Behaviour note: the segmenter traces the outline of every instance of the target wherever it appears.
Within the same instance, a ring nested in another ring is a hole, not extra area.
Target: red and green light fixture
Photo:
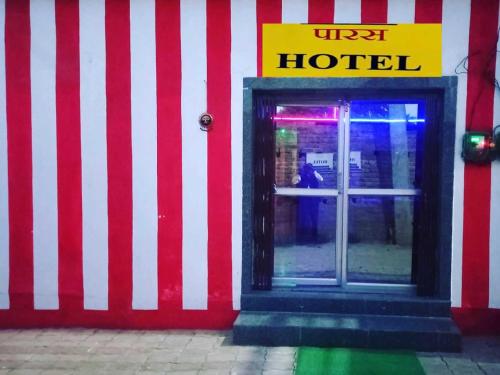
[[[464,161],[479,164],[484,164],[493,161],[499,153],[497,149],[500,145],[495,143],[494,137],[488,132],[468,132],[463,136],[462,151],[462,157]]]

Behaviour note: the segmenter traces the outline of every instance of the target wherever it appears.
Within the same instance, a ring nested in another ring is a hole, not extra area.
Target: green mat
[[[305,347],[299,349],[297,361],[296,375],[314,374],[353,375],[388,375],[393,374],[416,375],[426,375],[414,352],[398,351],[382,351],[355,349],[333,348],[326,349]]]

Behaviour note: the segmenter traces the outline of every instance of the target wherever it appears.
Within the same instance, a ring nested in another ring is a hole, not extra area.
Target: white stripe
[[[494,308],[500,308],[500,273],[498,269],[500,262],[500,162],[493,162],[491,172],[492,180],[491,190],[490,221],[490,241],[489,278],[489,307]],[[496,89],[494,99],[494,126],[500,125],[500,90]],[[497,53],[496,60],[496,72],[495,77],[500,77],[500,57]],[[500,25],[500,15],[499,17],[498,25]],[[497,51],[500,47],[497,44]]]
[[[132,167],[133,177],[132,181],[133,197],[133,294],[132,305],[134,309],[158,309],[158,245],[157,168],[157,118],[156,95],[156,55],[155,32],[155,0],[131,0],[130,4],[131,62],[131,91]]]
[[[388,0],[388,23],[409,24],[413,24],[415,21],[415,0]]]
[[[361,23],[361,0],[335,0],[334,23]]]
[[[181,39],[182,81],[181,113],[182,119],[182,182],[183,204],[183,252],[182,256],[183,304],[184,309],[207,309],[208,287],[207,242],[208,237],[207,206],[207,133],[200,130],[198,123],[199,115],[207,109],[206,86],[207,71],[206,46],[206,1],[194,0],[181,0]]]
[[[87,0],[79,2],[80,20],[80,88],[81,110],[82,186],[82,226],[84,305],[84,309],[95,310],[108,310],[108,253],[107,170],[106,115],[105,32],[105,0]]]
[[[282,23],[308,23],[308,0],[282,0]]]
[[[452,230],[452,260],[451,291],[451,302],[453,307],[461,307],[462,281],[462,264],[464,189],[464,163],[461,157],[462,137],[465,131],[467,88],[467,74],[460,74],[458,77],[457,100],[456,129],[454,173],[453,217]],[[454,75],[456,67],[463,58],[468,55],[469,26],[470,22],[470,0],[461,1],[449,0],[443,0],[443,21],[442,28],[443,50],[443,75]]]
[[[243,77],[256,77],[257,67],[256,59],[257,54],[256,13],[256,5],[255,0],[242,1],[238,0],[231,0],[231,33],[232,37],[231,72],[231,149],[232,171],[232,265],[233,309],[240,310],[242,255],[242,180],[243,172],[242,168],[243,146]]]
[[[54,0],[32,1],[30,5],[31,43],[31,91],[32,121],[32,155],[33,177],[33,256],[34,278],[34,303],[35,309],[58,309],[58,237],[57,182],[57,146],[55,92],[56,44],[55,15],[55,9]]]
[[[7,135],[6,110],[5,62],[5,1],[0,0],[0,309],[7,309],[10,307],[9,294],[9,226],[8,203],[8,194]]]

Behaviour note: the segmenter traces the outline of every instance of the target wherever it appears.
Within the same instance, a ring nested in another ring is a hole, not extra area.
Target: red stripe
[[[334,23],[334,0],[327,0],[329,1],[321,0],[308,0],[308,23]]]
[[[12,309],[33,309],[33,234],[32,171],[30,72],[30,33],[29,0],[7,0],[5,6],[5,53],[6,75],[6,103],[8,154],[8,179],[10,243],[9,242],[10,261],[9,290]]]
[[[491,186],[491,165],[481,166],[465,164],[464,203],[462,301],[462,307],[483,308],[488,307],[489,293],[489,229]],[[499,0],[472,0],[471,11],[469,42],[469,53],[467,83],[466,126],[467,130],[486,131],[491,131],[493,125],[494,85],[495,64],[499,7]]]
[[[361,0],[361,23],[387,23],[388,5],[387,0]]]
[[[107,311],[92,311],[86,310],[70,314],[60,310],[54,311],[45,310],[35,312],[26,310],[15,312],[7,310],[0,310],[0,329],[11,328],[67,327],[72,326],[93,328],[118,329],[166,329],[170,328],[191,329],[231,329],[239,312],[225,309],[225,311],[187,310],[180,313],[176,311],[130,311],[126,314],[122,311],[111,312]]]
[[[442,0],[415,0],[415,23],[442,23],[442,8],[443,7]]]
[[[106,50],[107,135],[108,183],[109,283],[109,309],[125,311],[131,309],[132,291],[132,165],[131,142],[131,69],[130,46],[130,6],[129,1],[121,0],[106,0],[105,10]]]
[[[182,161],[181,122],[181,49],[180,26],[180,0],[162,0],[156,2],[156,26],[157,92],[157,114],[158,128],[157,132],[158,184],[158,293],[160,309],[182,309],[182,163],[173,161]],[[161,28],[160,25],[169,25]]]
[[[500,309],[476,308],[452,308],[452,317],[460,329],[463,335],[500,335]]]
[[[262,76],[262,25],[265,23],[282,23],[282,4],[281,0],[256,0],[257,30],[257,76]]]
[[[59,281],[60,309],[83,309],[82,237],[82,201],[81,168],[80,113],[79,48],[79,3],[71,0],[56,0],[55,8],[56,24],[56,107],[57,123],[58,213],[59,267]]]
[[[207,1],[207,102],[208,112],[214,114],[215,118],[213,129],[208,132],[207,154],[208,204],[208,307],[211,311],[216,304],[219,309],[232,309],[232,287],[231,214],[231,109],[231,78],[231,15],[230,0]]]

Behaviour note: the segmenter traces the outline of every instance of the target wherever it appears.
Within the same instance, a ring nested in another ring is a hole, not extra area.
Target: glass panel
[[[412,257],[414,245],[413,222],[415,197],[380,197],[361,196],[349,198],[348,243],[347,256],[348,282],[389,283],[411,283],[412,267]]]
[[[339,108],[334,106],[277,106],[277,113],[274,118],[276,125],[275,147],[276,153],[275,183],[277,187],[298,188],[336,188],[337,170],[338,118]]]
[[[372,102],[365,101],[361,102],[353,102],[351,107],[350,142],[350,178],[349,187],[354,188],[377,188],[416,189],[420,188],[420,171],[421,167],[419,151],[421,148],[422,136],[425,123],[423,104],[415,103],[404,103]]]
[[[275,216],[274,231],[274,277],[281,277],[335,278],[336,227],[337,203],[335,197],[310,197],[300,196],[296,197],[280,196],[275,196],[274,211]]]

